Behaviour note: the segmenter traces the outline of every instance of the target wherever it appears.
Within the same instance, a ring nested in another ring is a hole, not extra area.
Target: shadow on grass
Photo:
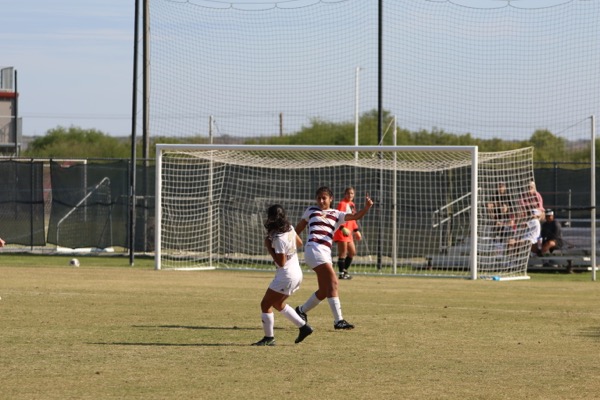
[[[95,342],[93,343],[86,343],[92,345],[130,346],[148,346],[181,347],[208,347],[231,346],[240,346],[244,347],[251,344],[229,343],[176,343],[154,342]],[[133,328],[174,329],[210,330],[244,330],[253,331],[258,330],[262,331],[262,327],[251,327],[253,328],[232,326],[228,327],[196,326],[178,325],[134,325]],[[284,329],[275,327],[275,330]]]
[[[585,329],[581,329],[578,334],[578,336],[594,338],[600,339],[600,327],[590,327]]]
[[[250,344],[230,343],[172,343],[150,342],[142,343],[144,342],[96,342],[94,343],[88,343],[86,344],[93,345],[124,346],[146,346],[169,347],[217,347],[224,346],[228,347],[235,346],[243,347],[250,346]]]
[[[180,329],[203,330],[262,330],[262,327],[253,327],[251,328],[234,326],[226,327],[199,326],[177,325],[134,325],[133,328],[157,328]]]

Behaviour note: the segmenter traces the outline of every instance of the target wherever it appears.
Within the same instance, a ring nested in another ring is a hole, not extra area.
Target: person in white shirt
[[[538,209],[534,209],[530,211],[530,217],[524,225],[520,239],[512,239],[509,243],[509,248],[521,248],[521,246],[525,246],[529,247],[530,251],[540,256],[540,248],[538,247],[541,237],[541,226],[540,219],[543,213]]]
[[[306,209],[300,221],[296,226],[296,232],[299,236],[308,226],[308,237],[304,250],[305,262],[317,273],[318,288],[303,305],[296,307],[296,312],[307,322],[307,313],[318,305],[323,300],[327,297],[334,319],[334,329],[353,329],[354,325],[350,324],[343,318],[338,291],[338,276],[333,268],[332,249],[334,232],[343,222],[362,219],[374,203],[367,193],[364,208],[354,214],[330,208],[333,201],[333,191],[328,187],[324,186],[317,189],[316,194],[316,206],[312,206]]]
[[[303,276],[297,253],[297,247],[302,246],[302,241],[288,220],[285,211],[281,205],[276,204],[269,207],[267,211],[267,219],[264,225],[267,231],[264,244],[273,259],[276,269],[276,274],[265,293],[261,302],[261,317],[264,333],[264,338],[252,345],[259,346],[275,346],[274,329],[274,315],[271,308],[276,309],[299,329],[299,334],[294,343],[300,343],[314,331],[309,324],[296,313],[294,309],[285,302],[288,297],[299,289]]]

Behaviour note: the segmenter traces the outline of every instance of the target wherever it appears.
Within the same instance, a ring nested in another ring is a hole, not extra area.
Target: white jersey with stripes
[[[330,251],[333,241],[333,235],[335,231],[340,225],[344,223],[345,215],[348,213],[335,209],[329,209],[323,210],[316,206],[312,206],[307,208],[302,217],[303,220],[307,221],[308,233],[306,247],[327,247]]]

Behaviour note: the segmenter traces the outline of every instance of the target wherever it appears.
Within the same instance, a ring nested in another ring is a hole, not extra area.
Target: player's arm
[[[305,220],[303,219],[296,225],[295,230],[298,236],[303,232],[306,227],[308,222]]]
[[[344,237],[348,237],[351,233],[349,229],[342,223],[338,228],[342,233]],[[337,210],[345,212],[350,212],[347,210],[349,210],[346,203],[342,201],[340,202],[339,202],[337,206]],[[347,221],[347,219],[344,220]]]
[[[346,214],[344,219],[347,221],[354,220],[358,220],[362,218],[367,213],[374,203],[372,199],[370,198],[368,194],[366,195],[365,206],[361,210],[354,214]]]
[[[270,237],[266,237],[264,241],[264,244],[272,258],[277,266],[280,267],[284,265],[286,261],[286,257],[285,254],[276,253],[273,247],[272,246],[272,240]]]
[[[1,238],[0,239],[0,247],[3,247],[5,245],[5,241]]]
[[[296,244],[296,248],[301,248],[303,246],[303,242],[299,235],[297,233],[295,236]]]

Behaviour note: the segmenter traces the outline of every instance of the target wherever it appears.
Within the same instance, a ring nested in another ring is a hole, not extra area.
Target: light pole
[[[356,67],[355,74],[355,146],[359,146],[359,74],[362,67]],[[358,151],[355,152],[355,161],[359,160],[358,159]]]

